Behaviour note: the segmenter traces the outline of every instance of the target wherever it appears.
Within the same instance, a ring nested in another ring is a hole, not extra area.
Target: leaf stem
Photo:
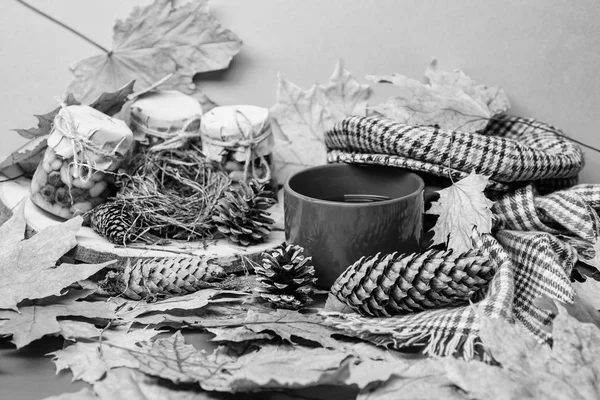
[[[78,36],[108,54],[110,54],[110,51],[88,37],[56,19],[42,11],[31,5],[22,0],[15,0],[31,10],[41,15],[47,19],[57,24],[67,30]]]

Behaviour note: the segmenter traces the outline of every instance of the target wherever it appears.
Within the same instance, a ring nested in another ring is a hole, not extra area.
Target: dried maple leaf
[[[573,283],[575,293],[572,304],[559,302],[565,309],[569,315],[583,323],[591,323],[600,329],[600,312],[598,312],[598,308],[593,305],[587,298],[582,298],[578,293],[578,288],[576,282]],[[554,315],[558,314],[558,309],[556,305],[557,300],[552,299],[546,295],[544,295],[534,300],[533,306],[550,311]]]
[[[476,173],[472,171],[470,175],[448,187],[439,191],[440,197],[438,201],[432,203],[430,209],[425,213],[438,215],[438,219],[432,230],[434,231],[433,244],[447,243],[448,248],[460,253],[472,249],[472,234],[475,226],[480,233],[491,233],[492,221],[491,207],[493,202],[484,196],[484,190],[488,181],[488,177]]]
[[[42,115],[34,115],[38,121],[38,126],[27,129],[13,129],[21,136],[31,140],[0,161],[0,171],[12,165],[19,165],[27,175],[32,175],[43,156],[47,145],[46,141],[52,129],[54,119],[61,107],[58,107],[47,113]],[[67,105],[76,105],[81,104],[70,94],[62,101]]]
[[[133,368],[150,375],[170,380],[176,383],[199,383],[204,390],[230,391],[261,390],[272,388],[284,388],[313,386],[337,380],[332,374],[342,367],[351,354],[323,348],[311,348],[299,346],[277,345],[264,344],[259,349],[255,346],[219,347],[211,355],[186,344],[183,335],[178,332],[167,338],[149,341],[160,332],[149,330],[137,330],[129,332],[122,329],[104,331],[101,343],[87,343],[79,342],[64,349],[52,353],[58,370],[71,368],[75,379],[81,379],[93,383],[101,379],[106,372],[114,368],[123,367]]]
[[[10,309],[17,310],[17,304],[21,301],[27,299],[38,299],[61,294],[61,290],[73,283],[87,278],[113,262],[109,262],[102,264],[63,264],[56,266],[57,260],[78,244],[75,237],[82,224],[82,217],[77,217],[60,224],[46,228],[27,240],[23,240],[25,232],[24,201],[18,209],[10,219],[0,227],[0,282],[0,309]]]
[[[63,393],[59,395],[47,397],[42,400],[101,400],[92,389],[86,387],[76,392]]]
[[[365,343],[358,343],[352,346],[352,353],[358,357],[350,364],[349,373],[344,382],[348,385],[356,385],[361,391],[358,398],[380,399],[390,395],[396,396],[389,398],[408,399],[415,398],[417,393],[429,393],[428,398],[434,398],[435,388],[439,386],[443,386],[448,383],[443,366],[435,359],[418,354],[412,354],[389,351],[385,348]],[[402,387],[406,389],[400,393],[395,390],[389,391],[391,387]],[[444,395],[438,398],[446,398]]]
[[[424,84],[416,80],[401,75],[395,74],[388,76],[370,76],[366,78],[378,83],[390,83],[399,86],[401,94],[388,100],[382,104],[372,108],[376,113],[409,125],[438,125],[445,129],[473,132],[483,129],[493,115],[506,111],[510,106],[509,100],[501,88],[478,85],[469,77],[461,71],[445,72],[437,69],[437,63],[434,59],[425,73],[428,83]]]
[[[129,354],[139,362],[136,368],[148,374],[168,379],[176,383],[187,383],[198,382],[203,389],[230,392],[307,387],[329,383],[335,379],[333,373],[344,366],[344,362],[350,358],[352,354],[321,348],[311,348],[300,346],[277,345],[265,344],[257,349],[253,346],[244,346],[239,348],[219,347],[211,354],[200,352],[190,345],[186,345],[180,332],[166,339],[159,339],[150,344],[141,344],[140,350]]]
[[[349,115],[366,115],[367,101],[371,93],[369,86],[358,82],[344,67],[341,60],[338,62],[327,86],[314,85],[309,90],[304,90],[280,76],[276,104],[271,108],[271,112],[276,140],[274,152],[274,160],[278,181],[283,182],[291,173],[307,167],[326,163],[326,149],[324,143],[324,132],[333,126],[337,122]]]
[[[192,327],[201,327],[203,322],[225,319],[243,318],[247,311],[235,304],[225,302],[220,306],[212,303],[199,309],[176,309],[163,312],[156,312],[146,313],[143,315],[137,316],[131,321],[133,325],[150,326],[155,328],[166,327],[177,329]]]
[[[166,385],[157,378],[149,376],[141,372],[128,368],[118,368],[108,371],[106,377],[100,381],[96,382],[93,387],[94,392],[98,395],[97,399],[117,399],[132,398],[138,400],[226,400],[221,396],[207,392],[203,392],[196,388],[182,387],[175,387],[172,385]]]
[[[117,327],[119,328],[100,331],[98,336],[91,341],[86,332],[85,339],[63,349],[50,353],[56,366],[58,372],[67,369],[72,371],[74,380],[82,380],[89,383],[93,383],[101,379],[111,368],[124,367],[136,368],[139,364],[130,354],[139,350],[139,343],[149,341],[162,332],[150,329],[143,329],[130,331],[125,327]]]
[[[159,315],[165,320],[170,313],[177,313],[178,311],[189,310],[196,314],[201,308],[219,302],[226,303],[230,307],[232,302],[240,302],[250,297],[248,293],[239,291],[221,290],[208,288],[182,296],[174,297],[151,303],[132,301],[121,307],[118,313],[119,318],[128,322],[143,318],[149,315]]]
[[[328,326],[323,323],[323,317],[312,314],[304,314],[297,311],[280,309],[275,311],[266,313],[263,311],[259,312],[252,310],[248,311],[246,318],[234,320],[203,321],[196,325],[206,328],[221,328],[225,327],[240,328],[240,332],[249,331],[255,334],[266,333],[273,333],[290,344],[294,343],[293,337],[299,338],[316,343],[324,347],[335,348],[342,346],[339,342],[332,338],[331,336],[339,332],[332,327]],[[248,338],[253,336],[247,332]]]
[[[112,92],[102,92],[89,106],[107,115],[112,116],[120,112],[125,103],[129,100],[129,96],[133,93],[133,88],[136,81],[132,80],[129,82]]]
[[[61,326],[57,318],[71,316],[81,317],[91,319],[112,319],[116,317],[113,311],[108,308],[106,302],[77,301],[90,294],[93,290],[84,290],[82,291],[72,291],[61,297],[52,297],[19,304],[19,312],[4,310],[0,310],[0,319],[6,319],[5,323],[0,328],[0,335],[12,335],[12,342],[19,348],[23,347],[35,340],[44,336],[61,332]]]
[[[600,390],[597,384],[597,377],[600,373],[600,331],[594,325],[581,323],[569,316],[567,312],[561,305],[557,303],[558,315],[553,322],[553,348],[540,343],[517,326],[492,319],[482,318],[481,339],[496,360],[501,363],[502,367],[496,367],[475,361],[465,362],[449,358],[444,359],[449,378],[458,386],[469,394],[469,398],[488,399],[504,398],[509,399],[596,399],[600,397]]]
[[[148,87],[169,74],[174,74],[161,88],[166,89],[176,89],[195,96],[202,102],[207,101],[196,88],[193,82],[194,74],[227,68],[232,58],[240,51],[242,42],[234,33],[224,28],[208,11],[208,0],[194,0],[180,7],[175,7],[171,0],[157,0],[147,7],[136,7],[125,21],[117,21],[113,30],[113,49],[106,54],[84,59],[71,66],[74,77],[67,89],[83,102],[88,102],[95,98],[103,91],[114,90],[131,80],[135,80],[138,90]]]
[[[459,400],[471,399],[447,377],[443,370],[440,371],[439,363],[429,359],[428,362],[421,362],[406,365],[401,364],[398,366],[381,364],[380,367],[385,375],[392,374],[390,378],[383,381],[374,381],[361,390],[356,398],[358,400],[397,400],[430,399]]]
[[[342,60],[338,61],[327,86],[319,86],[318,92],[321,97],[321,102],[330,115],[334,123],[341,120],[350,115],[366,115],[367,111],[367,103],[372,91],[367,84],[360,84],[345,67]]]
[[[272,340],[275,336],[266,332],[257,333],[243,326],[239,326],[237,327],[231,327],[221,328],[223,327],[206,328],[207,331],[215,335],[211,340],[214,342],[243,342],[257,340]]]
[[[0,161],[0,171],[17,164],[26,174],[32,176],[39,163],[40,163],[47,147],[47,135],[32,139]]]
[[[79,340],[83,340],[100,337],[102,334],[102,329],[97,327],[92,322],[86,322],[79,320],[61,319],[57,322],[59,322],[60,330],[57,332],[65,339],[73,341]]]
[[[55,116],[56,116],[62,107],[59,106],[47,113],[42,115],[34,115],[38,120],[38,126],[33,128],[25,129],[14,129],[19,135],[25,138],[32,139],[38,138],[42,136],[47,136],[51,132]],[[82,104],[75,99],[73,95],[69,93],[63,101],[67,105],[77,105]]]
[[[133,93],[133,89],[134,81],[130,81],[123,86],[118,88],[113,92],[100,92],[97,98],[88,105],[107,115],[113,115],[119,112],[127,100],[129,95]],[[24,138],[33,139],[50,134],[53,126],[53,121],[61,108],[60,106],[45,114],[41,115],[34,115],[38,120],[38,126],[28,129],[15,129],[15,131]],[[73,93],[69,93],[63,101],[65,105],[79,105],[82,103],[77,100]]]
[[[572,282],[572,286],[580,299],[590,305],[596,310],[600,310],[600,282],[593,279],[588,279],[584,282]]]
[[[482,84],[478,84],[471,78],[462,71],[457,69],[451,72],[438,69],[437,60],[433,59],[429,66],[426,68],[425,75],[427,81],[433,88],[448,87],[460,88],[462,91],[476,100],[486,105],[489,110],[491,116],[505,112],[510,108],[510,101],[502,88],[496,87],[489,87]]]

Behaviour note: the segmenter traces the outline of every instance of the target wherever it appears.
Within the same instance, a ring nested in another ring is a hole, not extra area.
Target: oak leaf
[[[369,86],[365,84],[361,84],[344,68],[342,60],[338,62],[327,86],[313,85],[309,90],[304,90],[280,76],[276,103],[271,109],[272,122],[276,139],[274,153],[275,170],[279,181],[284,182],[287,177],[294,172],[307,167],[326,163],[326,149],[324,143],[324,132],[329,129],[337,122],[350,115],[366,115],[367,101],[371,93]]]
[[[491,233],[492,217],[491,207],[494,203],[486,197],[484,193],[489,177],[478,174],[472,171],[470,175],[448,187],[439,191],[440,197],[438,201],[432,203],[426,214],[438,215],[438,219],[432,230],[434,231],[433,244],[447,244],[448,248],[460,253],[472,248],[472,235],[474,227],[481,233]]]
[[[59,318],[72,317],[107,320],[115,318],[114,312],[107,307],[106,302],[78,301],[93,291],[87,290],[81,291],[71,291],[60,297],[51,297],[39,300],[34,300],[30,302],[24,302],[19,305],[19,312],[4,310],[0,310],[0,319],[6,319],[5,323],[0,327],[0,335],[12,335],[12,341],[18,349],[44,336],[61,332]]]
[[[438,70],[435,58],[425,72],[427,81],[425,84],[397,73],[389,76],[370,76],[366,78],[377,83],[391,83],[399,87],[400,92],[399,96],[389,98],[386,102],[371,108],[377,113],[384,117],[392,119],[408,125],[437,125],[445,129],[473,132],[482,130],[487,124],[490,118],[497,114],[507,111],[510,106],[508,98],[502,89],[478,84],[460,70],[448,72]]]
[[[33,300],[60,294],[63,289],[73,283],[87,278],[107,266],[114,262],[109,262],[101,264],[80,264],[76,265],[64,263],[56,266],[57,260],[77,245],[76,234],[82,226],[82,217],[76,217],[60,224],[45,228],[29,239],[24,240],[26,223],[24,213],[25,202],[22,202],[9,221],[0,226],[0,281],[0,309],[10,309],[17,310],[17,304],[23,300],[28,299]]]
[[[177,8],[171,0],[156,0],[147,7],[136,7],[125,21],[117,21],[114,26],[112,50],[106,54],[92,57],[77,62],[70,68],[74,76],[67,89],[83,102],[88,102],[95,98],[103,91],[112,91],[132,80],[136,80],[136,90],[147,88],[168,75],[173,74],[168,81],[161,85],[161,89],[175,89],[194,96],[202,102],[209,102],[197,89],[193,82],[194,74],[227,68],[232,58],[240,51],[242,42],[234,33],[224,28],[208,11],[208,0],[194,0]]]

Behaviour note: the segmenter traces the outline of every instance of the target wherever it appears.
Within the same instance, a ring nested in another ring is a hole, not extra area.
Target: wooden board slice
[[[241,261],[241,256],[245,256],[252,260],[258,260],[260,253],[265,250],[275,247],[284,241],[283,222],[283,205],[281,199],[270,211],[272,216],[276,221],[275,228],[267,242],[257,245],[247,247],[239,246],[225,239],[200,242],[173,241],[166,245],[154,246],[148,246],[141,244],[133,244],[126,247],[114,245],[88,227],[82,227],[77,235],[78,245],[68,254],[75,259],[88,263],[97,263],[116,259],[123,260],[129,258],[133,259],[151,257],[204,256],[210,258],[218,258],[221,265],[229,272],[241,271],[244,267]],[[31,180],[24,178],[7,181],[5,175],[0,174],[0,192],[0,201],[12,211],[21,201],[25,201],[25,215],[29,227],[36,232],[53,225],[60,224],[63,220],[48,213],[36,206],[29,197]]]

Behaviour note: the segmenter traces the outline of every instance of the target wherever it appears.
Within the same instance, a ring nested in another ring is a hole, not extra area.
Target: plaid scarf
[[[553,134],[546,129],[538,132],[523,127],[523,119],[501,116],[486,129],[488,134],[501,125],[500,133],[506,141],[520,140],[520,144],[510,143],[497,147],[499,137],[484,147],[480,142],[488,137],[467,138],[466,133],[458,140],[459,150],[431,147],[432,132],[445,133],[435,128],[425,127],[428,139],[422,143],[409,138],[413,132],[422,139],[421,127],[412,127],[373,118],[349,117],[325,135],[329,148],[339,146],[328,154],[330,161],[393,165],[422,172],[442,174],[450,172],[459,178],[474,168],[495,178],[490,185],[495,192],[495,203],[492,208],[495,223],[494,234],[474,234],[474,246],[493,261],[496,272],[484,297],[471,305],[431,310],[388,318],[365,317],[352,313],[324,312],[327,322],[350,334],[378,344],[397,349],[421,345],[425,354],[444,355],[461,354],[464,358],[487,357],[478,337],[480,314],[519,324],[542,342],[550,342],[552,313],[533,304],[541,295],[567,303],[572,303],[574,294],[570,281],[570,274],[578,258],[587,260],[595,255],[593,247],[600,232],[600,220],[596,211],[600,209],[600,185],[579,185],[540,196],[536,188],[544,179],[544,187],[568,185],[568,178],[575,178],[583,163],[581,151],[559,135]],[[515,182],[528,180],[537,182],[518,187]],[[542,126],[538,122],[527,120],[527,126]],[[519,134],[507,133],[511,128],[515,130],[528,130]],[[478,154],[478,160],[466,159],[467,155]],[[499,152],[498,148],[511,149],[515,153]],[[439,164],[449,158],[451,167]],[[340,149],[340,144],[348,145],[349,151]],[[531,165],[516,165],[515,159]],[[514,170],[514,176],[508,175],[506,168]],[[470,142],[474,149],[465,149]],[[479,154],[486,151],[493,152],[489,155]],[[402,151],[401,156],[390,154]],[[451,139],[441,140],[447,145]],[[377,153],[367,153],[376,149]]]
[[[388,165],[442,177],[451,177],[455,180],[462,179],[474,170],[479,173],[490,177],[489,190],[504,192],[519,186],[524,182],[533,182],[538,190],[546,192],[572,186],[577,183],[577,176],[583,165],[583,155],[580,148],[567,139],[559,129],[536,120],[499,115],[492,119],[480,134],[450,131],[430,126],[414,126],[401,124],[391,120],[369,117],[348,117],[325,133],[325,143],[328,149],[328,162],[337,162]]]

